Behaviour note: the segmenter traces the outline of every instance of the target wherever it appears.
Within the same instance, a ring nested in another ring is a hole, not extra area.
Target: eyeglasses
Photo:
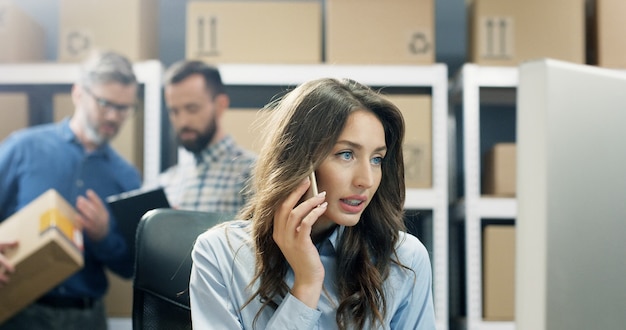
[[[121,115],[127,115],[131,112],[136,108],[136,104],[128,105],[119,104],[97,96],[93,94],[93,93],[89,88],[83,87],[83,90],[88,94],[96,101],[97,107],[101,110],[109,109],[115,111]]]

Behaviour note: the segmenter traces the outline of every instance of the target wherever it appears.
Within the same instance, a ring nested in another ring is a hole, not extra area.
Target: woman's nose
[[[374,180],[374,174],[371,166],[368,161],[366,164],[361,164],[358,166],[354,175],[354,186],[361,188],[369,188],[373,186]]]

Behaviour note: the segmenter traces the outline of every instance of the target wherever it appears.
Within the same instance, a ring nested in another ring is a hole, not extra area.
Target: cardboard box
[[[516,145],[513,143],[498,143],[485,155],[484,162],[483,184],[482,186],[483,194],[488,195],[492,195],[506,197],[515,197],[517,187],[516,182],[517,169],[516,160]]]
[[[59,35],[58,60],[64,62],[79,62],[86,58],[92,50],[97,49],[117,51],[134,61],[159,58],[158,49],[158,13],[159,1],[155,0],[59,0]]]
[[[143,107],[140,102],[139,108],[134,113],[130,114],[122,126],[116,137],[114,137],[110,144],[121,156],[135,166],[141,172],[143,168],[143,156],[144,148],[143,127],[144,116]],[[70,93],[58,93],[53,96],[53,119],[56,122],[66,117],[72,116],[74,112],[74,106]]]
[[[626,36],[626,25],[622,23],[626,13],[626,2],[622,0],[596,0],[596,9],[595,22],[596,26],[595,33],[597,63],[592,63],[603,67],[624,69],[626,66]]]
[[[334,64],[431,64],[435,62],[434,0],[326,0],[325,31],[325,61]]]
[[[546,57],[581,64],[585,64],[585,0],[473,0],[470,4],[468,21],[470,34],[468,39],[469,53],[469,62],[483,65],[504,66],[518,66],[521,62],[533,59]]]
[[[489,225],[484,228],[483,235],[483,319],[489,321],[514,321],[515,283],[515,227],[512,225]]]
[[[72,206],[54,190],[50,189],[31,202],[19,211],[0,223],[0,241],[18,239],[19,247],[5,254],[15,266],[16,270],[8,284],[0,290],[0,323],[4,321],[62,282],[83,267],[83,239],[82,232],[74,224],[76,213]]]
[[[22,128],[28,127],[29,123],[29,109],[28,96],[24,93],[4,93],[0,93],[0,142],[13,132]]]
[[[0,63],[35,62],[40,62],[45,60],[45,34],[43,28],[35,21],[21,10],[13,1],[7,0],[0,0],[0,43],[2,46],[0,49]]]
[[[322,50],[322,28],[321,5],[319,1],[216,1],[202,2],[190,1],[187,5],[186,58],[204,60],[214,63],[268,63],[291,64],[312,64],[321,62]]]
[[[406,188],[432,188],[432,103],[431,96],[425,95],[391,94],[385,96],[401,110],[405,121],[405,139],[404,144],[405,180]]]
[[[243,147],[258,154],[262,146],[261,135],[262,130],[259,126],[259,123],[264,113],[255,108],[230,108],[225,111],[222,123],[226,132],[232,135],[236,142]]]

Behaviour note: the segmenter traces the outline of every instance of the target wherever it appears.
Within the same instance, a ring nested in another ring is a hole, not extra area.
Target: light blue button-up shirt
[[[233,221],[215,227],[199,236],[192,252],[193,265],[190,282],[190,294],[193,329],[336,329],[336,312],[338,295],[333,282],[336,277],[335,248],[343,231],[343,227],[338,227],[328,239],[317,245],[325,271],[324,289],[316,310],[310,308],[289,293],[280,303],[277,311],[265,307],[253,328],[254,318],[262,305],[257,298],[243,309],[239,308],[246,303],[258,286],[249,287],[250,282],[254,275],[255,253],[250,235],[251,223],[247,221]],[[401,233],[397,251],[400,263],[409,267],[410,271],[392,263],[389,276],[384,284],[387,301],[387,312],[382,329],[435,329],[435,318],[432,297],[432,270],[427,250],[417,238],[409,234]],[[293,286],[294,274],[290,270],[285,280],[289,287]]]

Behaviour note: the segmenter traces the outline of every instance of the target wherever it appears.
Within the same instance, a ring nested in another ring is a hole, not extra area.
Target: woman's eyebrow
[[[337,145],[342,144],[354,149],[360,150],[364,148],[363,147],[361,144],[346,140],[340,140],[336,142]],[[386,145],[383,145],[378,147],[373,151],[378,152],[380,152],[388,150],[387,149]]]

